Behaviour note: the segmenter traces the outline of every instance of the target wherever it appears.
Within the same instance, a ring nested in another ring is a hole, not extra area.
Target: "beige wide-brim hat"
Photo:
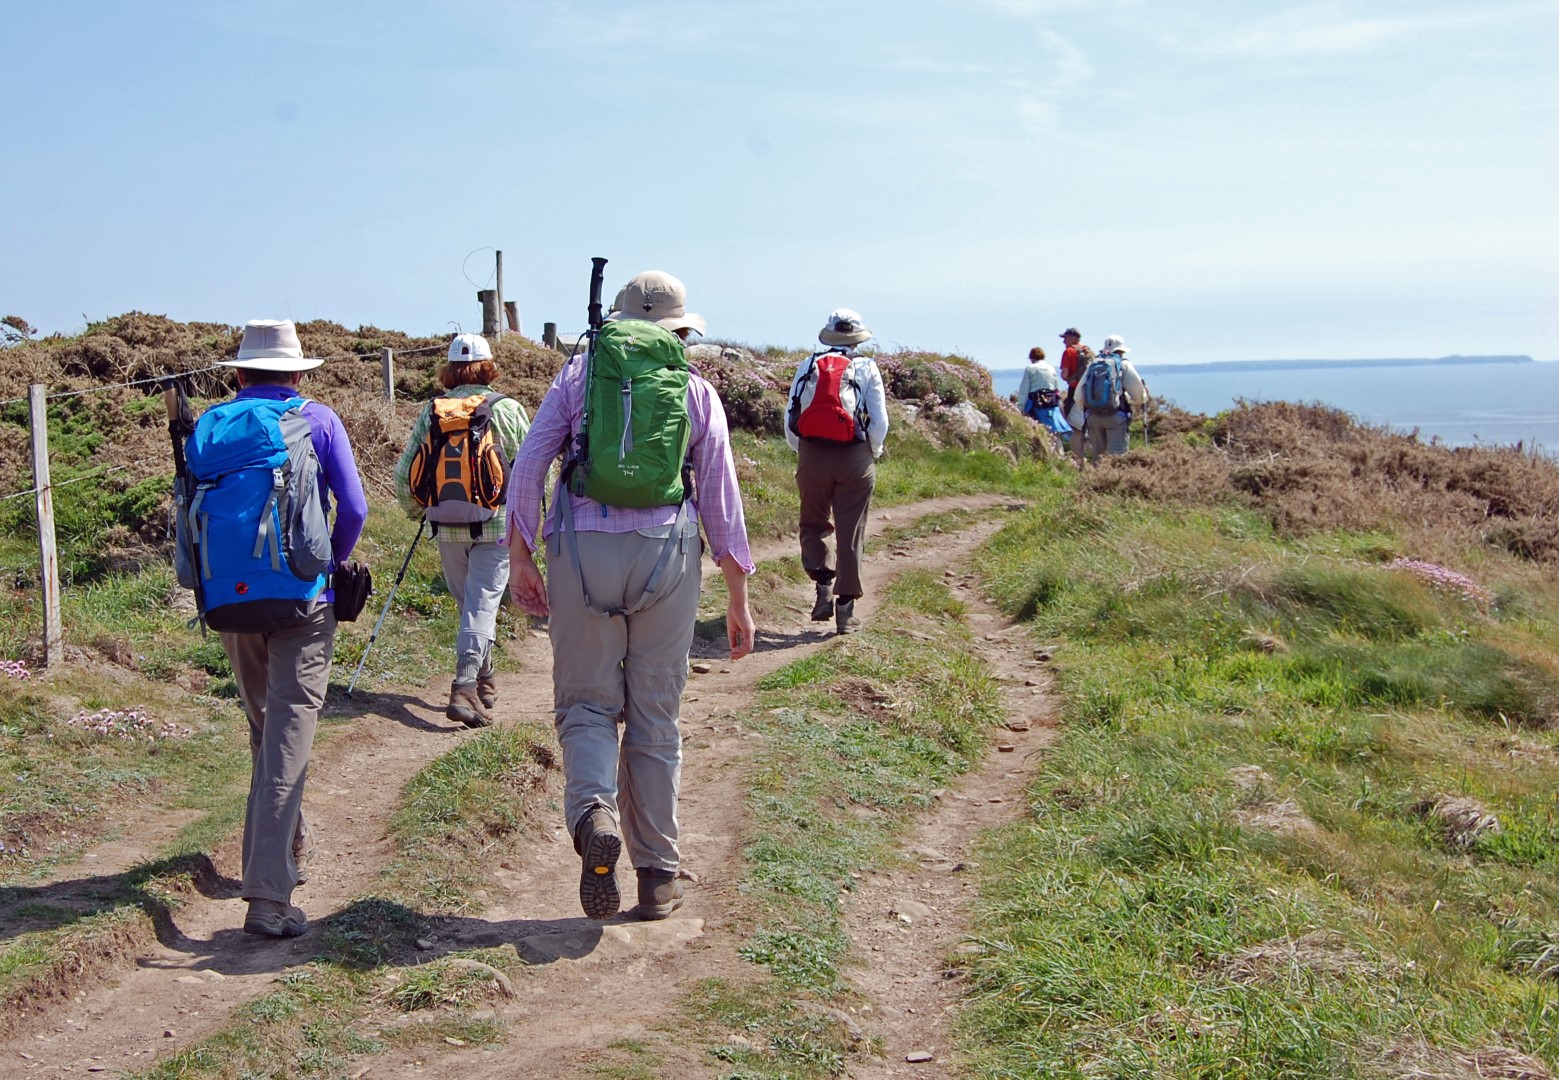
[[[1122,337],[1115,335],[1107,336],[1100,350],[1101,353],[1110,354],[1117,354],[1124,355],[1130,352]]]
[[[706,334],[706,322],[702,316],[686,311],[686,289],[682,282],[671,274],[656,269],[638,274],[620,291],[614,304],[618,309],[611,312],[606,318],[613,321],[638,320],[654,322],[669,330],[690,329],[701,335]]]
[[[818,335],[819,341],[826,346],[852,346],[860,344],[871,338],[873,334],[865,325],[860,315],[850,309],[840,308],[831,313],[825,325]]]
[[[246,323],[239,350],[235,358],[218,361],[220,365],[236,368],[286,372],[312,370],[324,362],[322,358],[305,357],[293,322],[289,320],[254,320]]]

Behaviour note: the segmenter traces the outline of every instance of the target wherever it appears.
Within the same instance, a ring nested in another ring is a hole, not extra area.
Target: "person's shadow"
[[[366,717],[382,718],[414,730],[432,733],[447,733],[466,730],[464,726],[451,722],[437,722],[422,714],[431,713],[442,719],[443,705],[412,695],[387,691],[355,690],[350,698],[333,685],[326,699],[325,716],[330,720],[338,723]]]

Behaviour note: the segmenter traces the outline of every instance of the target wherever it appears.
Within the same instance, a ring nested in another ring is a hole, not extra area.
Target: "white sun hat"
[[[706,322],[702,316],[686,311],[686,288],[679,279],[665,271],[649,270],[634,276],[618,294],[614,304],[618,309],[611,312],[607,317],[611,321],[638,320],[654,322],[669,330],[690,329],[701,335],[706,334]]]
[[[220,365],[237,368],[286,372],[312,370],[324,362],[322,358],[309,358],[304,356],[294,323],[290,320],[254,320],[246,323],[238,352],[235,358],[218,361]]]
[[[1130,350],[1126,347],[1122,337],[1115,335],[1107,336],[1099,351],[1104,354],[1117,353],[1123,355],[1129,353]]]
[[[819,341],[826,346],[854,346],[871,338],[873,334],[864,324],[861,316],[851,309],[839,308],[830,314],[825,325],[818,335]]]
[[[448,361],[452,363],[469,363],[492,359],[491,347],[484,337],[478,334],[462,333],[455,336],[450,344],[448,352]]]

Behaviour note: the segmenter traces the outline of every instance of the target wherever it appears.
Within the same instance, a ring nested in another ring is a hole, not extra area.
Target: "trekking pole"
[[[1144,419],[1143,423],[1144,439],[1144,449],[1150,448],[1150,442],[1149,429],[1151,421],[1151,394],[1144,389]]]
[[[603,323],[601,308],[601,298],[605,267],[608,260],[603,257],[593,257],[590,284],[588,311],[589,326],[592,333],[600,330]]]
[[[390,590],[383,609],[375,624],[369,640],[360,659],[345,693],[347,698],[351,697],[357,681],[362,671],[369,653],[377,639],[378,635],[392,604],[394,596],[406,573],[413,555],[423,534],[423,526],[419,523],[418,530]]]

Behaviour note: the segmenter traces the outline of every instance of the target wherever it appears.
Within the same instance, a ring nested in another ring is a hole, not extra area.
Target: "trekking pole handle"
[[[360,676],[369,653],[375,643],[393,601],[394,596],[406,573],[413,555],[423,535],[423,525],[419,523],[417,532],[390,590],[383,608],[376,622],[345,693],[345,697],[351,697],[357,681]]]
[[[593,257],[590,284],[588,314],[590,330],[599,330],[602,325],[601,299],[604,276],[604,269],[608,261],[605,257]]]

